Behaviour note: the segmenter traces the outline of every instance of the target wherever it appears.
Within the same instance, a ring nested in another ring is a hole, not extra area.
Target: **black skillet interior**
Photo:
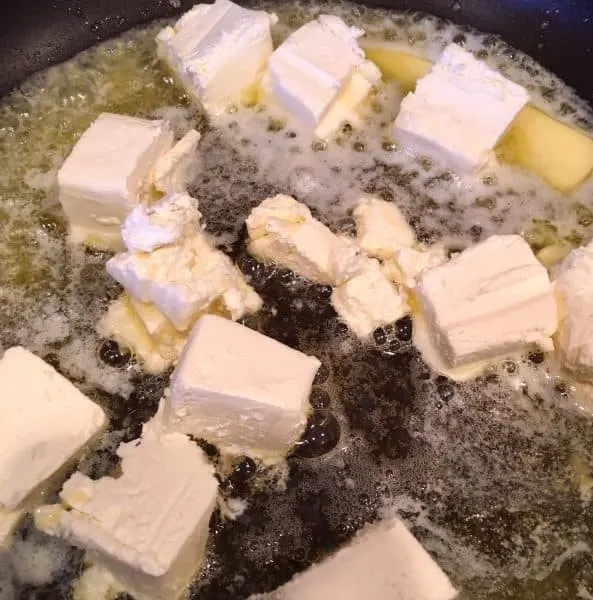
[[[231,496],[252,495],[249,513],[235,523],[213,522],[217,534],[211,562],[215,578],[207,574],[194,595],[204,600],[229,600],[272,588],[347,539],[364,522],[375,518],[382,490],[363,484],[360,491],[343,492],[339,486],[351,465],[345,464],[332,485],[320,489],[318,481],[333,482],[334,474],[318,471],[330,467],[307,459],[334,441],[336,422],[326,412],[321,428],[309,432],[316,443],[300,449],[300,455],[289,461],[291,472],[287,493],[276,498],[272,512],[267,495],[248,488],[249,463],[243,464],[223,486],[224,493]],[[262,296],[275,299],[279,318],[262,326],[265,333],[292,346],[295,342],[301,319],[317,325],[310,347],[329,347],[323,361],[333,366],[333,372],[323,368],[316,382],[316,402],[325,405],[332,378],[340,382],[340,400],[350,427],[359,432],[370,458],[390,460],[400,480],[414,483],[416,497],[428,503],[439,500],[430,489],[431,469],[418,479],[416,459],[424,454],[420,443],[410,434],[415,420],[423,417],[417,398],[429,381],[426,373],[418,371],[405,326],[395,334],[394,353],[368,349],[356,363],[348,364],[333,357],[329,341],[341,332],[327,301],[327,288],[314,286],[294,291],[279,278],[269,278],[244,252],[242,243],[236,244],[234,257],[243,269],[252,271]],[[175,14],[190,7],[192,0],[88,0],[28,0],[10,4],[10,15],[0,22],[0,92],[5,92],[31,72],[63,60],[82,49],[140,23]],[[589,101],[593,98],[593,6],[592,0],[408,0],[394,3],[372,0],[369,4],[423,11],[499,35],[561,76]],[[503,562],[513,560],[505,543],[512,534],[527,536],[534,523],[527,514],[518,516],[505,512],[504,506],[490,510],[491,523],[468,521],[474,508],[460,503],[444,507],[445,518],[461,534],[478,541],[481,550]],[[573,598],[577,596],[572,576],[561,575],[541,588],[523,589],[520,583],[512,584],[499,594],[483,596],[489,598]],[[132,402],[126,406],[144,420],[154,412],[164,381],[144,376],[137,383]],[[592,510],[581,510],[579,500],[556,507],[553,492],[541,501],[561,519],[575,527],[579,518],[593,524]],[[262,540],[274,540],[270,555],[275,559],[264,565],[250,561],[250,549],[241,542],[249,532],[251,543],[260,531]],[[21,590],[20,598],[61,599],[68,585]],[[521,470],[521,462],[511,436],[504,453],[509,469]],[[309,310],[296,317],[290,307],[295,295],[307,294]],[[577,558],[569,567],[593,579],[591,560]],[[273,539],[279,523],[299,522],[293,532]],[[435,382],[445,402],[456,391],[448,382]],[[588,424],[576,420],[566,424],[582,437]],[[73,574],[80,568],[81,553],[73,552],[71,565]],[[483,379],[475,385],[476,396],[489,383]],[[491,537],[485,542],[480,535],[485,528]],[[456,435],[454,423],[450,424],[451,437]],[[385,340],[377,340],[377,345],[385,349]],[[381,475],[394,477],[390,469]]]

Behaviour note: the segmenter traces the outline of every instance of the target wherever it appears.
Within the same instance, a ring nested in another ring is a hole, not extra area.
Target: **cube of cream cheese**
[[[409,312],[409,307],[383,272],[377,260],[366,257],[365,261],[360,270],[334,289],[331,296],[331,302],[339,318],[361,339],[368,338],[375,329],[398,320]]]
[[[396,205],[392,202],[388,202],[369,195],[363,195],[353,213],[356,224],[358,244],[368,255],[385,260],[392,258],[394,253],[402,247],[414,247],[417,242],[415,233],[404,216]]]
[[[578,379],[586,381],[593,381],[593,304],[592,300],[593,278],[593,247],[589,245],[572,251],[559,267],[555,284],[555,291],[558,302],[559,314],[559,322],[557,338],[558,353],[563,367]]]
[[[187,90],[211,112],[216,112],[224,108],[226,104],[238,98],[243,90],[255,82],[259,74],[264,68],[273,50],[270,26],[277,21],[276,16],[262,11],[245,9],[227,0],[217,0],[212,4],[198,4],[185,14],[172,26],[164,28],[157,36],[157,52],[160,58],[165,61]]]
[[[140,202],[151,200],[152,186],[152,171],[159,157],[173,146],[173,134],[167,122],[160,120],[149,120],[103,112],[82,135],[58,172],[59,200],[70,224],[70,235],[73,242],[90,244],[98,247],[117,250],[121,248],[120,227],[126,215]]]
[[[492,151],[497,142],[519,112],[528,102],[530,96],[524,88],[512,82],[459,46],[452,44],[447,46],[429,73],[418,81],[415,90],[404,98],[394,125],[395,137],[400,140],[413,152],[447,160],[452,167],[462,172],[480,169],[492,156]]]
[[[249,600],[325,600],[329,597],[344,600],[452,600],[458,595],[448,577],[399,519],[390,519],[372,525],[368,525],[347,544],[320,563],[312,566],[304,572],[294,576],[290,582],[270,594],[252,596]]]
[[[164,428],[203,438],[231,453],[244,453],[269,459],[284,457],[299,438],[305,426],[308,401],[313,379],[320,365],[319,359],[304,354],[244,326],[214,315],[204,315],[196,322],[173,375],[164,411]]]
[[[335,279],[331,262],[331,256],[344,247],[343,241],[328,228],[312,216],[308,207],[289,196],[281,194],[265,200],[253,210],[247,219],[246,224],[249,236],[248,249],[251,254],[262,261],[275,263],[313,281],[328,284],[335,284]]]
[[[72,462],[88,443],[100,434],[106,425],[106,417],[102,409],[83,394],[52,367],[22,347],[14,347],[5,351],[0,363],[0,383],[2,390],[0,401],[0,421],[3,431],[0,441],[0,521],[4,535],[8,534],[18,519],[20,511],[32,508],[52,485],[52,478],[60,472],[61,468]]]
[[[36,510],[35,521],[38,528],[86,550],[90,560],[110,572],[120,586],[139,600],[174,600],[182,595],[195,572],[200,568],[209,532],[209,521],[216,504],[218,485],[213,469],[200,448],[185,435],[173,433],[159,435],[146,426],[141,439],[123,444],[116,451],[121,458],[121,475],[93,480],[77,471],[64,485],[60,495],[62,505],[42,507]]]
[[[537,260],[527,243],[518,235],[496,235],[464,251],[447,263],[421,273],[416,290],[416,295],[438,348],[450,366],[456,366],[482,359],[492,358],[519,350],[529,345],[538,345],[544,350],[553,349],[551,338],[557,327],[557,314],[556,303],[547,271]]]
[[[345,119],[349,118],[349,110],[356,108],[369,93],[373,85],[382,79],[380,72],[374,64],[366,60],[363,50],[359,47],[357,39],[364,34],[363,30],[348,26],[337,16],[320,15],[317,19],[306,24],[290,35],[274,52],[268,62],[267,83],[275,100],[290,113],[316,132],[319,137],[325,137]]]
[[[128,252],[118,254],[107,262],[107,269],[111,276],[124,286],[131,297],[138,302],[153,304],[181,333],[189,329],[198,316],[205,311],[223,312],[235,320],[258,310],[262,303],[261,299],[246,282],[241,272],[224,253],[211,246],[201,232],[196,201],[183,194],[170,194],[151,207],[140,207],[126,219],[123,229]]]

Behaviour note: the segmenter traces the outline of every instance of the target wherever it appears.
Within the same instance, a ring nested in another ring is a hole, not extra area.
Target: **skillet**
[[[330,466],[303,460],[308,458],[306,450],[290,461],[289,498],[277,517],[269,512],[266,494],[254,492],[253,505],[246,517],[233,524],[213,523],[218,535],[211,564],[217,575],[199,584],[195,597],[207,599],[244,598],[253,592],[271,589],[349,538],[364,522],[375,518],[380,507],[379,494],[370,493],[371,486],[360,485],[363,491],[354,495],[358,504],[355,511],[344,507],[344,519],[335,520],[335,496],[327,489],[319,488],[318,471]],[[417,0],[398,3],[370,2],[366,4],[405,10],[419,10],[494,33],[529,54],[574,87],[590,103],[593,97],[593,7],[588,0],[565,2],[500,1],[496,2],[462,0],[458,2]],[[192,2],[162,1],[45,2],[41,0],[12,6],[0,29],[0,92],[6,92],[33,71],[61,61],[96,42],[113,36],[132,26],[187,10]],[[329,375],[324,371],[316,382],[322,387],[327,376],[347,382],[340,387],[349,424],[364,437],[379,439],[371,452],[392,458],[401,470],[406,470],[403,461],[414,461],[421,453],[412,436],[413,422],[421,413],[416,398],[421,387],[412,377],[411,354],[402,353],[394,358],[370,351],[358,365],[344,365]],[[447,518],[461,535],[476,542],[497,561],[512,560],[505,553],[505,539],[537,523],[505,512],[503,499],[481,520],[472,520],[473,507],[447,507]],[[577,598],[576,572],[580,581],[591,568],[590,557],[577,557],[557,571],[551,570],[548,580],[525,583],[512,582],[493,586],[485,598]],[[240,539],[248,532],[261,531],[264,538],[279,518],[300,519],[302,535],[279,536],[271,563],[264,565],[253,563]],[[279,300],[279,309],[287,318],[269,326],[267,333],[290,344],[300,324],[290,318],[290,298],[281,284],[261,276],[260,289]],[[136,399],[148,413],[158,398],[162,382],[148,377],[137,382]],[[314,287],[308,290],[313,308],[307,319],[325,321],[326,290]],[[21,590],[21,597],[61,598],[65,588],[62,583],[41,588]],[[417,495],[427,504],[439,499],[430,490],[430,475],[417,482]],[[355,383],[362,379],[373,382],[366,406]],[[571,420],[565,426],[574,428],[575,435],[587,437],[586,423]],[[569,505],[553,509],[573,527]],[[588,527],[592,522],[592,511],[587,506],[577,517]],[[240,476],[226,485],[240,497],[243,480]],[[81,556],[74,551],[69,569],[73,574],[80,568]],[[244,268],[250,268],[249,260],[237,247],[235,256]],[[319,332],[318,345],[332,332]],[[509,469],[520,466],[509,457]],[[393,411],[393,397],[398,401],[398,411]],[[331,425],[323,435],[333,437]],[[363,411],[373,412],[373,419],[368,419]],[[384,427],[395,433],[385,437]],[[324,473],[325,481],[332,475]]]

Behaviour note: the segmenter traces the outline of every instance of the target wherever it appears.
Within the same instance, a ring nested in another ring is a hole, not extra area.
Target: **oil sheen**
[[[242,226],[252,207],[275,193],[293,194],[336,232],[353,233],[350,211],[363,191],[398,203],[423,241],[440,241],[455,251],[497,232],[525,234],[536,250],[563,239],[574,246],[593,237],[592,183],[587,183],[570,197],[562,196],[533,177],[507,166],[471,179],[459,179],[436,162],[412,158],[390,140],[389,131],[402,95],[395,82],[384,85],[366,106],[361,128],[343,127],[327,144],[313,143],[310,134],[292,122],[278,122],[263,107],[238,105],[208,122],[156,60],[154,38],[163,22],[134,30],[34,76],[0,103],[0,348],[21,344],[47,359],[108,411],[112,425],[96,450],[83,458],[80,468],[96,478],[117,466],[114,450],[119,442],[138,436],[141,423],[153,415],[168,378],[144,375],[131,356],[97,337],[94,326],[120,290],[104,271],[107,255],[66,244],[67,223],[57,201],[55,174],[81,133],[101,111],[171,119],[180,135],[193,126],[201,130],[200,160],[189,191],[198,199],[209,234],[235,259],[266,303],[246,324],[323,360],[311,400],[316,409],[302,443],[287,461],[272,471],[247,460],[230,462],[210,446],[204,446],[223,476],[222,492],[229,506],[215,519],[205,567],[191,592],[202,600],[240,599],[275,587],[345,541],[367,521],[397,511],[450,576],[464,599],[593,599],[591,415],[569,381],[562,380],[542,356],[529,355],[494,367],[477,381],[457,384],[431,372],[410,344],[409,321],[377,332],[370,343],[360,343],[338,322],[330,306],[328,289],[255,262],[245,251]],[[319,4],[259,4],[280,16],[273,33],[276,41],[321,12],[337,14],[367,30],[367,36],[434,60],[446,44],[455,40],[530,90],[534,103],[562,120],[592,131],[593,114],[559,79],[499,39],[420,15],[394,13],[330,1]],[[85,566],[82,553],[41,535],[26,521],[15,535],[11,548],[0,557],[0,598],[67,598],[74,585],[77,599],[94,597],[87,584],[76,583]],[[96,593],[106,587],[97,578]]]

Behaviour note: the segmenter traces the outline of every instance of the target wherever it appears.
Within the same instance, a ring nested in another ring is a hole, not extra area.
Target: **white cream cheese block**
[[[262,11],[245,9],[227,0],[217,0],[212,4],[198,4],[185,14],[172,26],[164,28],[156,38],[158,55],[173,71],[187,90],[211,112],[217,112],[239,97],[242,91],[256,81],[273,51],[273,46],[270,27],[277,20],[276,16]]]
[[[325,137],[349,117],[351,112],[361,103],[381,77],[380,71],[374,64],[367,60],[357,41],[365,32],[359,28],[349,27],[338,16],[320,15],[317,19],[306,24],[290,35],[274,52],[268,62],[265,87],[269,86],[272,95],[277,102],[307,126],[314,130],[319,137]]]
[[[559,321],[557,339],[557,349],[563,367],[580,380],[593,382],[593,248],[592,245],[573,250],[563,262],[558,270],[555,285],[555,293],[558,301]]]
[[[250,600],[325,600],[332,598],[344,600],[453,600],[457,594],[448,577],[399,519],[392,519],[373,525],[368,525],[346,545],[320,563],[297,575],[289,583],[269,594],[252,596]]]
[[[331,296],[331,303],[340,319],[361,339],[368,338],[375,329],[384,325],[395,322],[409,312],[409,308],[405,301],[383,272],[377,260],[367,257],[358,273],[351,272],[352,276],[334,289]]]
[[[452,167],[462,172],[480,169],[491,159],[494,146],[518,113],[529,102],[529,95],[526,89],[507,79],[483,62],[478,60],[469,52],[454,44],[450,44],[445,49],[429,73],[417,82],[415,91],[407,95],[402,102],[394,127],[394,136],[413,152],[447,160]]]
[[[0,383],[2,390],[0,401],[0,421],[4,431],[0,439],[0,529],[4,538],[10,534],[22,511],[32,508],[52,485],[52,478],[58,475],[62,467],[73,461],[90,441],[101,433],[106,424],[106,417],[102,409],[84,395],[72,384],[52,367],[22,347],[14,347],[7,350],[0,361]]]
[[[344,248],[344,242],[327,227],[313,217],[308,207],[289,196],[280,194],[265,200],[251,212],[246,221],[249,236],[248,251],[257,258],[265,262],[270,262],[291,270],[299,275],[316,282],[333,285],[335,281],[332,265],[332,255]]]
[[[368,255],[385,260],[392,258],[394,253],[403,247],[414,247],[417,241],[415,233],[398,207],[392,202],[388,202],[370,195],[365,195],[360,198],[358,205],[353,212],[356,225],[358,244]]]
[[[58,172],[59,200],[69,220],[72,241],[78,243],[88,243],[98,247],[117,250],[121,248],[120,227],[125,217],[136,204],[152,200],[152,174],[155,164],[161,155],[170,149],[173,144],[173,134],[167,122],[160,120],[149,120],[103,112],[82,135]]]
[[[124,223],[125,238],[131,250],[116,255],[108,261],[106,266],[110,275],[120,283],[137,302],[153,304],[174,326],[178,331],[183,332],[190,328],[199,315],[205,312],[215,312],[224,314],[235,320],[260,309],[263,301],[246,282],[241,272],[224,253],[210,246],[200,229],[200,214],[197,210],[197,202],[183,194],[170,194],[151,207],[139,207]],[[151,247],[150,253],[141,249]]]
[[[285,456],[299,438],[305,426],[308,401],[313,379],[320,365],[319,359],[304,354],[244,326],[214,315],[205,315],[198,320],[192,331],[172,378],[171,385],[164,412],[165,429],[183,432],[202,438],[229,451],[270,458]]]
[[[173,192],[181,193],[185,191],[193,171],[198,163],[198,159],[197,148],[201,137],[200,133],[194,130],[190,130],[167,152],[160,157],[155,166],[153,176],[153,184],[158,191],[165,194]]]
[[[539,345],[544,351],[553,349],[551,338],[557,327],[557,312],[555,299],[547,271],[537,260],[527,243],[518,235],[496,235],[461,253],[447,263],[423,272],[416,288],[416,295],[437,347],[449,366],[457,366],[514,352],[531,345]]]
[[[107,476],[94,481],[78,471],[64,485],[60,495],[62,505],[45,506],[36,510],[35,521],[38,528],[86,550],[90,561],[110,571],[119,585],[139,600],[174,600],[180,596],[202,563],[209,530],[209,520],[215,507],[218,487],[213,468],[208,462],[202,450],[185,435],[174,433],[157,435],[155,429],[145,426],[141,439],[120,445],[117,452],[121,459],[121,474],[116,477]]]

